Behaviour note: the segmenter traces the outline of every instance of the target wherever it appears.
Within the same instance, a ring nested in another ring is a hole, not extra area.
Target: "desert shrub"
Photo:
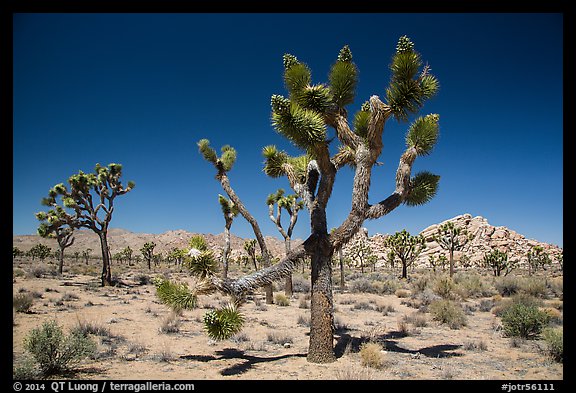
[[[373,310],[373,308],[368,302],[364,301],[361,301],[357,302],[353,305],[352,310]]]
[[[267,341],[271,342],[275,344],[283,345],[287,343],[293,343],[293,338],[289,336],[286,334],[274,332],[271,332],[267,334]]]
[[[288,306],[290,305],[290,301],[284,294],[280,293],[276,293],[274,297],[274,303],[278,305],[279,306]]]
[[[438,278],[433,282],[432,289],[434,293],[441,297],[445,299],[454,299],[457,297],[454,292],[456,285],[453,280],[449,277],[444,276]]]
[[[547,346],[547,352],[555,361],[559,362],[563,362],[563,328],[545,328],[542,332],[542,336]]]
[[[479,305],[479,310],[485,312],[489,312],[494,307],[495,303],[496,302],[492,299],[481,299]]]
[[[558,297],[561,301],[563,298],[563,277],[557,277],[546,280],[546,284],[548,288],[548,289],[553,296]]]
[[[500,300],[496,306],[492,308],[492,313],[497,316],[502,317],[505,312],[511,307],[517,304],[520,304],[525,306],[534,307],[538,308],[544,305],[542,300],[526,294],[517,294],[509,298]]]
[[[496,290],[503,296],[511,296],[519,292],[520,288],[520,280],[515,276],[506,276],[502,277],[496,277],[494,283]]]
[[[41,327],[33,329],[30,333],[24,340],[24,346],[32,355],[38,364],[41,370],[44,375],[52,375],[61,373],[68,370],[83,359],[94,355],[96,351],[96,344],[91,338],[72,331],[69,335],[64,335],[61,327],[54,321],[46,321]]]
[[[383,295],[394,294],[396,290],[400,287],[400,283],[397,280],[387,279],[378,283],[379,288],[378,292]]]
[[[180,330],[181,321],[177,313],[175,312],[171,312],[163,321],[159,329],[160,332],[163,333],[167,334],[174,333],[178,333]]]
[[[402,288],[395,290],[395,295],[399,298],[406,298],[410,296],[410,291],[406,289]]]
[[[13,307],[17,312],[28,313],[33,304],[33,298],[32,294],[28,293],[20,293],[13,296]]]
[[[408,316],[404,315],[403,319],[407,322],[412,324],[415,327],[426,327],[427,325],[427,321],[426,317],[423,313],[417,312],[415,312]]]
[[[547,296],[547,286],[546,281],[538,277],[525,277],[519,281],[519,288],[521,292],[535,297],[546,298]]]
[[[305,309],[309,309],[310,307],[310,305],[307,299],[305,298],[301,298],[299,301],[299,308]]]
[[[434,301],[429,305],[429,310],[433,316],[433,319],[444,324],[448,324],[451,329],[458,329],[467,323],[465,314],[461,306],[453,301],[448,299],[443,299]]]
[[[457,284],[455,290],[462,298],[473,298],[486,297],[490,296],[494,294],[494,289],[489,286],[483,278],[479,274],[473,273],[468,273],[464,274],[456,274],[454,277],[454,282]]]
[[[114,337],[111,333],[109,328],[95,323],[96,322],[91,322],[82,320],[78,320],[77,324],[72,330],[73,333],[80,334],[84,336],[91,334],[98,336],[105,337]]]
[[[426,290],[429,286],[432,280],[432,276],[428,274],[424,274],[419,276],[411,282],[411,286],[412,292],[413,294],[417,294],[422,292]]]
[[[297,323],[298,325],[306,327],[310,327],[310,324],[311,320],[309,316],[301,315],[298,318]]]
[[[24,359],[13,363],[13,380],[36,380],[41,378],[42,374],[34,360],[27,356]]]
[[[465,350],[474,351],[486,351],[487,349],[487,345],[485,341],[481,340],[477,342],[471,341],[464,343],[463,347]]]
[[[541,310],[542,311],[548,315],[549,319],[549,323],[553,324],[560,325],[563,323],[563,318],[562,314],[558,309],[551,307],[542,307]]]
[[[549,316],[534,305],[527,305],[520,303],[514,303],[506,309],[502,315],[502,320],[504,332],[508,337],[519,337],[527,339],[534,338],[538,336],[549,321]]]
[[[378,293],[378,289],[371,281],[366,278],[362,277],[354,280],[349,283],[349,287],[351,292],[362,293]]]
[[[373,342],[368,342],[362,344],[360,348],[361,366],[380,369],[384,367],[385,363],[381,345],[377,343]]]

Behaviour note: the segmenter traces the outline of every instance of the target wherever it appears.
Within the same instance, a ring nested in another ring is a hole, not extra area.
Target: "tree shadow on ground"
[[[248,355],[242,350],[231,348],[226,348],[222,350],[216,351],[216,356],[212,355],[186,355],[180,356],[181,359],[192,360],[203,362],[231,359],[238,359],[245,360],[241,363],[222,369],[219,373],[224,376],[242,374],[248,371],[257,363],[270,362],[276,361],[293,357],[305,357],[308,355],[299,353],[295,354],[290,354],[268,357],[263,357]]]
[[[345,332],[341,332],[334,349],[336,357],[338,358],[343,356],[347,348],[353,352],[358,352],[362,344],[366,342],[377,342],[382,344],[386,351],[402,353],[416,354],[420,354],[427,357],[438,358],[462,356],[462,353],[456,352],[451,352],[461,347],[461,345],[447,344],[435,345],[412,350],[401,347],[395,339],[407,336],[401,332],[394,332],[394,331],[383,335],[379,335],[371,338],[367,337],[355,337]]]

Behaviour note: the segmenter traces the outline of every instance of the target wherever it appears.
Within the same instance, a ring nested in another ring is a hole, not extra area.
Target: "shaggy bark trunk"
[[[454,249],[451,247],[449,251],[449,265],[450,269],[449,274],[450,277],[453,277],[454,273],[454,258]]]
[[[344,263],[343,251],[341,247],[338,251],[339,256],[340,270],[340,286],[341,290],[344,290],[345,288],[345,282],[344,267]]]
[[[291,297],[293,294],[292,274],[291,273],[287,275],[285,282],[284,290],[285,294],[287,297]],[[286,254],[287,256],[290,252],[291,248],[290,238],[285,238],[285,245]]]
[[[227,278],[228,270],[228,258],[230,251],[231,247],[230,240],[230,228],[227,224],[225,230],[225,247],[223,251],[223,267],[222,278],[225,279]]]
[[[404,261],[402,261],[402,278],[405,279],[407,278],[407,263]]]
[[[312,261],[311,284],[312,284],[310,333],[309,348],[307,358],[308,362],[319,363],[326,363],[336,361],[333,346],[334,325],[333,312],[332,279],[331,261],[333,250],[329,244],[328,237],[326,236],[319,240],[319,246],[312,257]]]
[[[110,257],[110,253],[108,244],[107,239],[107,230],[103,230],[98,233],[100,239],[102,255],[103,265],[101,276],[101,286],[112,286],[111,272]]]

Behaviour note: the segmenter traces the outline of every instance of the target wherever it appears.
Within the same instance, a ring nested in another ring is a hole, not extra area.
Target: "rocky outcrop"
[[[525,267],[527,263],[527,253],[535,246],[541,246],[555,262],[563,250],[557,246],[530,239],[504,226],[491,226],[484,217],[467,214],[463,214],[439,223],[431,225],[419,233],[425,238],[427,246],[415,262],[416,266],[429,266],[429,257],[443,255],[448,256],[447,251],[443,249],[434,239],[439,227],[449,221],[453,222],[455,226],[462,229],[461,236],[463,241],[468,236],[468,241],[461,251],[455,251],[454,256],[457,265],[464,254],[470,259],[470,263],[474,264],[483,260],[484,255],[494,249],[507,253],[509,260],[518,260],[521,267]],[[371,246],[378,257],[380,265],[384,264],[389,250],[383,244],[388,235],[382,234],[376,234],[368,238]]]

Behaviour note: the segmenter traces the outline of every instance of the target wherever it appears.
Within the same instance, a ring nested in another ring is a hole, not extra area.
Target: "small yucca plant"
[[[211,310],[204,315],[204,324],[208,335],[211,339],[218,340],[222,340],[227,339],[240,332],[243,325],[244,319],[234,304],[230,303],[220,309]]]
[[[216,274],[218,270],[218,263],[211,251],[203,251],[198,255],[193,257],[188,260],[186,265],[192,275],[202,278]]]
[[[183,310],[190,310],[196,308],[197,297],[188,287],[185,283],[175,283],[163,278],[158,278],[153,281],[156,287],[156,294],[161,302],[170,306],[174,311]]]

